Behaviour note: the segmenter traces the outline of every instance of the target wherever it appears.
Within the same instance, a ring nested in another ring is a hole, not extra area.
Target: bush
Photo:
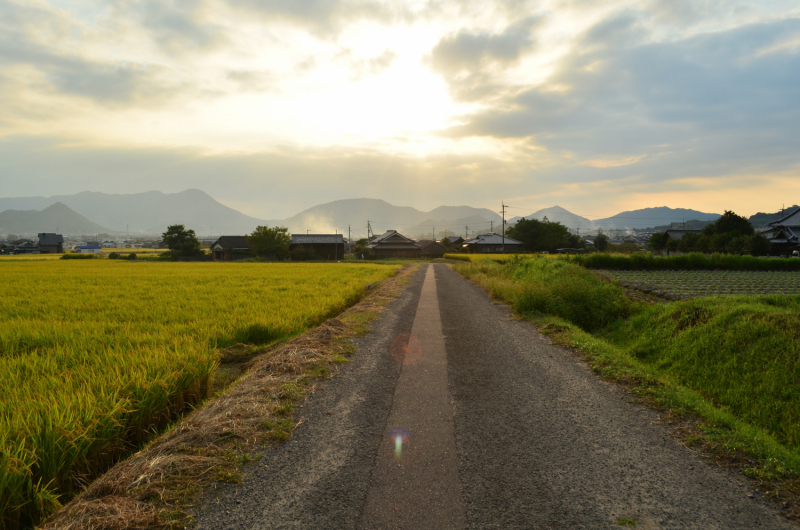
[[[300,245],[294,249],[290,253],[290,257],[292,261],[305,261],[317,259],[317,257],[312,247],[308,247],[303,245]]]
[[[108,255],[108,259],[118,259],[121,257],[119,253],[115,252],[113,252]]]
[[[604,281],[597,275],[565,259],[552,259],[544,257],[516,258],[504,264],[498,264],[487,260],[475,262],[468,266],[459,264],[453,267],[461,274],[485,286],[495,295],[510,301],[516,311],[522,313],[539,313],[557,316],[569,321],[587,331],[595,331],[631,314],[634,306],[625,296],[622,288]]]
[[[137,254],[135,253],[131,253],[125,258],[128,260],[136,260],[137,258]]]
[[[72,253],[74,254],[63,254],[60,259],[94,259],[99,258],[99,254],[92,254],[76,253],[78,254]]]

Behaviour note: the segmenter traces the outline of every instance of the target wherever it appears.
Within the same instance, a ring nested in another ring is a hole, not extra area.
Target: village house
[[[373,237],[366,246],[375,257],[396,257],[411,258],[419,256],[420,248],[413,240],[400,234],[395,230],[389,230],[383,234]]]
[[[474,238],[468,239],[463,242],[462,247],[471,253],[516,253],[524,250],[524,246],[522,242],[496,233],[480,234]]]
[[[336,260],[344,258],[345,248],[345,242],[343,234],[291,234],[290,251],[294,250],[301,246],[313,251],[316,259],[329,260]]]
[[[800,207],[798,209],[778,220],[770,223],[764,233],[778,253],[784,255],[790,255],[795,251],[800,250]]]
[[[669,240],[680,240],[684,236],[688,234],[702,234],[702,230],[696,229],[669,229],[665,231],[666,239]]]
[[[245,236],[220,236],[210,247],[213,261],[229,261],[251,257],[250,245]]]
[[[421,240],[416,243],[420,246],[420,256],[426,257],[437,258],[442,257],[449,250],[440,243],[432,240]]]
[[[102,247],[98,244],[93,245],[88,245],[76,246],[74,252],[78,253],[87,254],[102,254]]]
[[[38,236],[39,242],[39,246],[41,249],[41,253],[63,253],[64,251],[63,247],[64,239],[61,234],[49,233],[39,233]]]

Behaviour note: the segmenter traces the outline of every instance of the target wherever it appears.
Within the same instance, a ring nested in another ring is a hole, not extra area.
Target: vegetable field
[[[101,260],[1,262],[0,329],[0,528],[31,527],[98,474],[207,395],[216,364],[216,349],[239,343],[266,343],[302,332],[344,309],[357,299],[366,284],[391,276],[398,266],[367,264],[281,264],[137,263]]]
[[[689,298],[725,295],[800,294],[800,271],[717,271],[697,270],[693,271],[679,270],[651,271],[616,271],[604,270],[599,272],[618,281],[624,286],[648,292],[678,298]]]

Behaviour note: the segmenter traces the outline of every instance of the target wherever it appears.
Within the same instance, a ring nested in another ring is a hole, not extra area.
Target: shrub
[[[312,247],[308,247],[304,245],[300,245],[294,249],[290,253],[290,257],[292,261],[305,261],[317,259],[317,257]]]
[[[137,258],[137,254],[135,253],[131,253],[125,258],[128,260],[136,260]]]
[[[120,258],[120,254],[116,252],[113,252],[108,255],[108,259],[118,259]]]
[[[89,254],[77,253],[79,254],[72,253],[74,254],[63,254],[60,259],[95,259],[99,257],[99,255],[93,254]]]

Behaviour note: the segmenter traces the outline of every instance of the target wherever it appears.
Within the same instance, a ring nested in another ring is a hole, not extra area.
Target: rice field
[[[0,261],[3,281],[0,289],[0,529],[30,527],[80,490],[83,485],[208,395],[217,359],[216,350],[239,342],[264,344],[300,333],[344,309],[359,297],[366,284],[390,277],[399,266],[370,264],[311,264],[133,263],[122,260],[28,261]]]
[[[603,270],[598,272],[618,281],[624,286],[637,289],[646,292],[678,298],[690,298],[726,295],[765,295],[769,294],[788,295],[800,294],[800,271],[756,271],[710,270],[687,270],[637,271]]]

